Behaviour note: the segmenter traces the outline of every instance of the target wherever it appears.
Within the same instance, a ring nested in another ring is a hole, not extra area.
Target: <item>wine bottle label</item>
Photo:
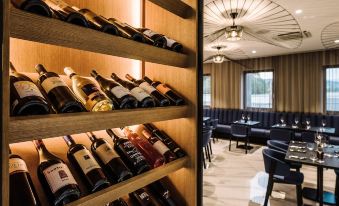
[[[160,84],[155,88],[158,90],[163,94],[165,94],[169,91],[172,90],[164,84]]]
[[[57,87],[67,87],[67,86],[63,80],[61,78],[57,77],[51,77],[46,79],[45,79],[41,85],[47,94],[53,89]]]
[[[91,84],[87,84],[81,87],[82,91],[86,94],[89,99],[91,99],[88,97],[94,95],[92,94],[100,93],[97,87],[95,86],[97,85]]]
[[[150,96],[144,91],[144,90],[139,87],[136,87],[132,89],[131,92],[134,97],[139,101],[141,101]]]
[[[69,6],[64,2],[61,0],[44,0],[44,1],[50,8],[54,10],[59,11]]]
[[[74,152],[74,156],[76,160],[85,174],[86,174],[92,170],[95,169],[100,169],[100,167],[97,162],[92,155],[87,149],[82,149],[84,150],[80,150],[75,153]]]
[[[160,141],[158,141],[154,143],[153,146],[159,153],[163,155],[164,154],[168,151],[169,151],[169,149],[165,144]]]
[[[10,158],[9,161],[9,173],[10,175],[17,172],[28,172],[28,170],[26,164],[22,159],[18,158]]]
[[[44,99],[44,98],[37,86],[33,83],[29,81],[18,81],[13,84],[17,91],[21,99],[22,98],[29,96],[36,96],[40,97]]]
[[[153,31],[148,29],[149,30],[146,30],[142,33],[145,35],[151,38],[153,36],[159,34]]]
[[[125,150],[128,156],[132,161],[135,166],[141,162],[146,160],[145,158],[134,145],[129,141],[127,141],[122,144],[122,145],[124,152]]]
[[[176,44],[176,41],[172,39],[169,39],[169,38],[165,36],[165,37],[167,41],[167,47],[172,47],[175,42]]]
[[[146,82],[144,82],[140,84],[139,87],[146,91],[146,92],[150,94],[157,89],[155,89],[155,88],[148,83]]]
[[[126,95],[131,94],[128,89],[127,89],[122,86],[117,86],[113,88],[112,87],[111,92],[118,98],[120,98]]]
[[[118,158],[119,156],[112,147],[112,146],[107,143],[108,144],[103,144],[99,146],[96,150],[96,152],[97,154],[104,164],[106,164],[112,160],[114,158]]]
[[[77,185],[77,184],[68,167],[63,163],[59,163],[46,168],[43,172],[43,173],[47,181],[52,192],[54,193],[60,189],[61,188],[65,186],[73,184]]]

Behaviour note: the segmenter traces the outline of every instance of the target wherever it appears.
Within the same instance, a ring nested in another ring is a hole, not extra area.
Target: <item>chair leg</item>
[[[302,190],[302,186],[301,185],[297,185],[296,187],[297,197],[297,204],[298,206],[302,206],[303,204]]]
[[[208,144],[205,148],[205,151],[207,155],[207,157],[210,163],[211,161],[211,159],[208,147]]]
[[[231,146],[232,136],[230,136],[229,147],[229,151],[231,151]]]
[[[213,155],[212,149],[212,145],[210,140],[209,144],[210,154]]]
[[[202,153],[203,159],[202,157],[203,162],[203,166],[205,170],[206,168],[205,155],[203,150],[202,149]]]
[[[270,194],[271,195],[273,188],[273,183],[274,185],[273,180],[273,178],[270,177],[268,182],[267,189],[265,197],[264,205],[262,206],[267,206],[269,198]]]
[[[238,144],[239,141],[237,137],[236,142],[236,147],[237,149],[239,145]]]
[[[248,138],[246,138],[245,145],[245,154],[249,153],[248,152]]]

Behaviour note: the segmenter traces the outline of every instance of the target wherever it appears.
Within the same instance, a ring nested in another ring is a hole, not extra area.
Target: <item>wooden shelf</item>
[[[12,7],[10,10],[10,36],[15,38],[54,45],[77,49],[109,55],[134,59],[155,63],[179,67],[188,67],[188,55],[183,54],[141,43],[120,37],[108,34],[87,28],[82,27],[68,23],[55,19],[45,17],[26,12]],[[159,2],[166,2],[164,1],[156,1]]]
[[[189,115],[189,106],[172,106],[170,107],[139,109],[134,109],[120,110],[105,112],[84,112],[80,113],[58,114],[45,115],[21,117],[11,117],[9,124],[9,143],[28,141],[39,138],[44,138],[61,136],[71,134],[76,134],[91,131],[96,131],[110,128],[114,128],[131,125],[175,119],[183,118]]]
[[[192,8],[181,0],[148,0],[151,2],[169,11],[170,12],[175,14],[183,18],[187,18],[191,16],[193,14],[192,10],[193,12]]]
[[[110,202],[119,198],[138,189],[148,185],[151,183],[156,181],[186,166],[188,162],[189,158],[188,157],[184,157],[179,159],[162,166],[149,171],[122,182],[100,191],[89,195],[82,198],[67,205],[68,206],[85,206],[102,205],[106,205],[106,203]]]

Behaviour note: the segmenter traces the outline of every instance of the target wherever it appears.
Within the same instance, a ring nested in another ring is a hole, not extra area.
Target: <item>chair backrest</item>
[[[211,125],[213,129],[216,129],[217,125],[219,120],[218,119],[215,119],[211,120]]]
[[[288,145],[283,142],[274,140],[268,140],[267,143],[268,148],[279,151],[286,153],[288,149]]]
[[[302,132],[301,135],[301,140],[304,142],[311,142],[313,143],[315,139],[315,133],[311,132]]]
[[[290,175],[290,166],[284,161],[285,155],[284,153],[275,150],[269,149],[263,149],[263,154],[265,169],[266,173],[268,173],[274,175],[284,176],[285,177]]]
[[[207,145],[209,142],[212,135],[212,127],[204,127],[203,130],[203,139],[202,141],[203,147],[207,146]]]
[[[236,124],[232,124],[231,127],[231,134],[234,135],[247,135],[248,133],[248,127],[244,125]]]
[[[292,131],[285,129],[271,129],[270,132],[270,139],[273,140],[287,141],[288,143],[292,138],[293,140],[294,134]]]

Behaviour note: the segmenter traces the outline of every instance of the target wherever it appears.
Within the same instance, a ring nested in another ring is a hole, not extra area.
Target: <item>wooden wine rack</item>
[[[38,138],[49,138],[46,142],[51,141],[49,149],[68,163],[66,156],[66,146],[58,136],[94,131],[123,126],[153,122],[175,140],[186,152],[187,156],[160,167],[147,172],[93,194],[86,194],[80,199],[69,204],[78,206],[101,205],[114,200],[164,177],[168,177],[176,192],[178,205],[197,205],[197,115],[197,65],[196,61],[197,53],[197,10],[198,0],[140,0],[141,4],[139,9],[142,26],[146,27],[167,35],[183,43],[185,50],[184,54],[178,53],[89,29],[70,24],[58,20],[40,16],[10,7],[10,1],[1,1],[3,11],[0,12],[2,48],[0,58],[2,68],[1,79],[2,88],[1,93],[1,108],[2,113],[1,136],[2,162],[1,205],[9,205],[8,145],[12,144],[12,151],[22,156],[26,162],[39,196],[43,205],[47,205],[47,200],[35,173],[37,165],[37,155],[29,141]],[[187,105],[148,109],[135,109],[93,113],[58,114],[54,115],[18,117],[9,117],[9,61],[12,61],[20,72],[34,73],[34,64],[41,63],[45,65],[48,70],[61,74],[63,66],[71,66],[81,75],[88,77],[90,70],[94,68],[104,76],[109,76],[113,71],[119,75],[130,73],[138,79],[145,75],[168,84],[183,95],[187,101]],[[104,16],[117,18],[128,23],[134,19],[138,13],[131,9],[137,0],[119,0],[115,1],[101,0],[96,1],[86,0],[64,0],[70,4],[82,8],[88,8]],[[91,142],[83,135],[74,135],[76,140],[88,147]],[[79,176],[70,168],[75,177],[79,182]],[[105,140],[113,141],[107,135]],[[79,187],[84,188],[81,181]]]

